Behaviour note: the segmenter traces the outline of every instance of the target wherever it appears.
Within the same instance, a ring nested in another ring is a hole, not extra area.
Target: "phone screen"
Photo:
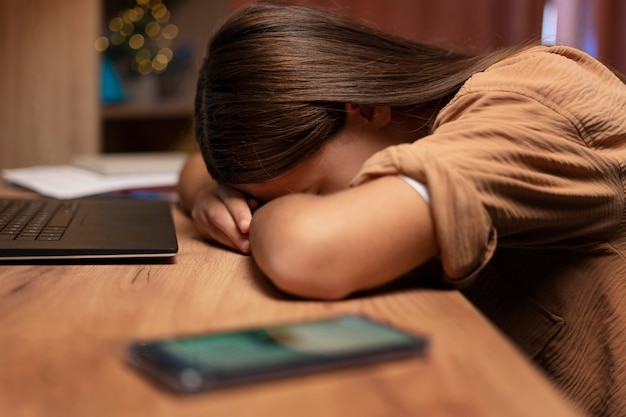
[[[286,376],[295,375],[424,353],[428,340],[357,315],[347,315],[329,319],[268,327],[155,341],[133,343],[128,349],[128,358],[130,363],[176,391],[191,392]]]

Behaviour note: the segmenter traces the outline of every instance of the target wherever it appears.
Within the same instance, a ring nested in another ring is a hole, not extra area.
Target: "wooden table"
[[[553,417],[578,415],[532,365],[456,291],[424,288],[408,279],[390,288],[337,302],[302,301],[276,292],[247,257],[207,244],[199,238],[188,218],[173,208],[181,252],[169,262],[109,262],[14,264],[0,263],[0,416],[37,416],[92,417],[151,416],[317,417],[338,416],[478,416],[483,417],[548,416]],[[237,328],[329,316],[344,312],[359,312],[431,338],[431,349],[426,357],[288,379],[187,397],[178,397],[153,386],[123,363],[123,349],[130,340]],[[0,192],[5,196],[22,193],[5,187]]]

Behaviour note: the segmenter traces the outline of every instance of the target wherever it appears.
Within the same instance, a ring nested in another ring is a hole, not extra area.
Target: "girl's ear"
[[[347,119],[347,123],[368,124],[377,129],[384,127],[391,121],[391,110],[390,106],[372,106],[353,104],[346,104]]]

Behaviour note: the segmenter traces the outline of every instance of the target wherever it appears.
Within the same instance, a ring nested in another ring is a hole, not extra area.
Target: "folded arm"
[[[324,196],[294,194],[279,198],[260,208],[253,217],[250,232],[251,252],[262,271],[282,290],[299,296],[326,299],[338,299],[357,291],[377,287],[393,280],[430,259],[438,253],[429,206],[415,190],[400,178],[389,176],[347,190]]]

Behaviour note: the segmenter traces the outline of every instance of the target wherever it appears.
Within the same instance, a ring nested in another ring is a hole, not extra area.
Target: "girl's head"
[[[502,57],[504,52],[478,57],[472,57],[429,46],[407,41],[363,26],[328,12],[294,5],[255,3],[237,12],[224,24],[211,41],[200,73],[195,104],[196,135],[211,176],[218,181],[232,185],[265,183],[290,171],[319,153],[320,149],[340,131],[346,121],[346,105],[387,106],[394,110],[430,109],[432,113],[441,108],[473,73],[482,70]]]

